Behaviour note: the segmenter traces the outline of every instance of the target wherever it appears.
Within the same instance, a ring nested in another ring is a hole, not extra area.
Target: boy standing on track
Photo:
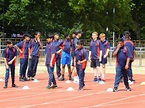
[[[79,79],[79,86],[78,90],[83,90],[85,85],[84,80],[85,75],[85,71],[87,64],[88,56],[87,52],[85,48],[83,48],[83,41],[79,40],[77,43],[77,49],[75,50],[74,59],[74,67],[75,65],[78,73]]]
[[[40,32],[35,32],[35,38],[30,41],[30,51],[29,55],[30,53],[29,58],[29,66],[27,76],[28,76],[27,80],[31,80],[30,79],[31,76],[33,81],[35,78],[36,73],[37,69],[37,67],[40,55],[40,47],[42,49],[43,48],[42,41],[40,39],[40,34],[41,36]]]
[[[91,67],[93,68],[94,76],[93,82],[97,82],[101,80],[100,75],[100,64],[102,57],[102,47],[99,40],[97,40],[98,34],[97,32],[93,32],[92,35],[93,40],[91,41],[89,51],[89,60],[91,60]]]
[[[58,80],[60,78],[61,74],[61,54],[59,53],[58,55],[56,52],[56,69]],[[60,37],[58,33],[55,33],[54,36],[54,40],[53,41],[55,45],[56,49],[56,51],[59,51],[60,49],[59,45],[60,41],[59,37]]]
[[[75,83],[79,83],[78,72],[76,72],[76,69],[74,67],[74,54],[75,50],[77,47],[77,43],[81,37],[83,32],[79,31],[77,31],[73,33],[74,36],[72,40],[72,54],[71,52],[72,60],[72,73],[74,70],[74,81]]]
[[[69,80],[72,80],[71,74],[72,76],[71,68],[70,63],[71,65],[71,55],[70,55],[72,44],[70,39],[70,35],[69,34],[65,34],[65,36],[64,34],[65,40],[60,43],[61,47],[61,49],[56,53],[60,53],[62,50],[62,56],[61,60],[62,68],[61,79],[60,77],[59,81],[64,81],[65,80],[64,76],[65,70],[65,65],[67,65],[68,69],[69,76]]]
[[[125,38],[124,45],[128,47],[131,52],[132,56],[132,58],[130,60],[130,66],[128,70],[129,83],[132,84],[130,83],[134,83],[135,80],[133,78],[132,67],[132,63],[134,60],[135,48],[134,44],[130,39],[130,32],[129,31],[125,31],[124,34]]]
[[[24,34],[24,38],[26,38],[24,40],[16,44],[15,46],[18,50],[20,53],[20,76],[19,81],[23,81],[21,82],[26,81],[27,81],[26,74],[26,72],[28,64],[29,51],[29,47],[30,35],[28,34]]]
[[[15,88],[19,87],[15,84],[15,63],[17,55],[17,51],[13,46],[13,44],[11,40],[7,40],[7,46],[4,50],[2,56],[4,59],[4,61],[6,69],[5,80],[5,84],[3,88],[7,88],[8,86],[8,84],[9,74],[11,70],[12,85],[12,87],[17,87]]]
[[[131,91],[131,88],[129,86],[127,74],[127,70],[129,69],[129,65],[131,64],[129,64],[131,57],[132,59],[132,55],[128,47],[124,46],[124,42],[122,38],[118,40],[118,45],[113,52],[113,56],[116,56],[116,73],[114,87],[113,92],[117,92],[118,91],[118,87],[122,76],[123,74],[124,84],[126,88],[126,91]]]
[[[45,61],[47,68],[47,69],[49,76],[48,86],[46,87],[47,89],[56,88],[57,86],[54,74],[54,67],[56,59],[55,56],[56,51],[55,44],[53,41],[53,37],[54,38],[52,35],[48,35],[47,40],[48,43],[47,43],[45,51],[46,59],[46,63]],[[53,86],[52,84],[53,82]]]
[[[106,40],[106,35],[103,33],[101,33],[100,35],[100,39],[102,46],[101,44],[102,48],[102,62],[101,60],[102,68],[102,76],[101,77],[102,81],[105,81],[105,64],[107,64],[107,58],[109,51],[110,47],[110,43]]]

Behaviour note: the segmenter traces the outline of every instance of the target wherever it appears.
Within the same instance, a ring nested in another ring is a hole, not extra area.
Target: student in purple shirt
[[[99,37],[100,37],[100,40],[102,48],[102,62],[101,60],[102,68],[102,73],[101,71],[102,76],[101,77],[102,81],[105,81],[105,64],[107,64],[107,58],[109,51],[110,47],[110,43],[106,40],[106,35],[103,33],[101,33]]]
[[[61,54],[59,53],[58,55],[56,52],[56,71],[58,79],[60,78],[61,74]],[[55,33],[54,36],[54,40],[53,41],[55,45],[56,51],[59,51],[60,50],[59,43],[61,42],[60,38],[59,33]]]
[[[59,78],[59,81],[64,81],[65,80],[64,76],[65,70],[65,65],[67,65],[68,69],[69,76],[69,80],[72,80],[71,74],[72,76],[71,68],[70,63],[71,65],[71,50],[72,44],[70,39],[70,35],[69,34],[65,34],[64,37],[65,37],[64,42],[63,40],[60,44],[61,48],[59,51],[56,52],[59,53],[62,51],[62,55],[61,60],[62,67],[61,78]]]
[[[30,38],[30,34],[26,33],[25,35],[24,33],[24,37],[25,39],[24,40],[16,44],[15,46],[18,50],[20,53],[20,74],[19,81],[23,81],[21,82],[26,81],[27,81],[26,74],[26,72],[28,64],[29,50],[29,44]]]
[[[75,65],[78,73],[79,79],[79,86],[78,90],[83,90],[85,85],[84,81],[85,73],[86,65],[87,67],[88,54],[85,48],[83,48],[83,41],[81,40],[80,39],[77,43],[77,47],[75,51],[74,58],[74,67]]]
[[[84,32],[82,32],[78,30],[77,31],[73,33],[72,46],[72,50],[71,54],[72,58],[72,73],[74,70],[74,83],[79,83],[79,80],[78,73],[75,68],[74,66],[73,68],[74,64],[74,54],[75,50],[77,47],[77,43],[81,37],[83,33]]]
[[[7,40],[7,46],[4,50],[2,56],[4,58],[5,68],[6,66],[5,80],[5,84],[3,88],[4,88],[4,89],[8,87],[8,84],[9,74],[11,70],[12,85],[12,87],[17,87],[15,88],[19,87],[15,84],[15,66],[17,54],[17,51],[15,47],[13,47],[13,44],[11,40]]]
[[[100,75],[100,64],[102,57],[102,47],[99,40],[97,40],[98,34],[97,32],[93,32],[92,35],[92,39],[93,39],[90,44],[89,53],[89,59],[91,62],[91,66],[93,69],[94,77],[93,82],[97,82],[101,80]]]
[[[45,49],[46,61],[45,63],[47,67],[47,69],[49,76],[48,86],[46,87],[47,89],[56,88],[57,86],[54,74],[54,67],[56,59],[55,53],[56,53],[55,43],[53,41],[54,36],[52,35],[48,35],[47,40],[47,44]]]
[[[133,42],[131,41],[130,36],[130,32],[129,31],[125,31],[124,34],[125,38],[124,45],[128,47],[131,52],[132,56],[131,60],[130,61],[130,68],[128,69],[128,73],[129,83],[132,84],[133,84],[135,80],[133,78],[132,65],[133,60],[134,61],[135,50],[135,46]]]
[[[27,74],[28,77],[27,80],[31,80],[30,79],[31,76],[33,81],[35,78],[36,73],[37,69],[38,62],[40,55],[40,51],[39,51],[41,47],[42,50],[43,47],[41,39],[40,41],[40,36],[41,36],[40,32],[35,32],[35,38],[30,41],[30,47],[29,52],[30,50],[29,55],[29,66]]]
[[[130,64],[129,64],[131,57],[132,59],[132,55],[128,47],[124,46],[124,42],[122,38],[118,40],[118,45],[113,52],[113,56],[116,56],[116,74],[115,79],[113,92],[117,92],[118,91],[118,87],[122,76],[123,74],[124,84],[126,88],[126,91],[131,91],[131,88],[129,86],[127,74],[128,68],[129,70]]]

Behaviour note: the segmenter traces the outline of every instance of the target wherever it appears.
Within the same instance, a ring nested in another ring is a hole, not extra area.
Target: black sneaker
[[[80,87],[79,86],[78,91],[80,91],[84,90],[84,87]]]
[[[131,89],[132,88],[128,87],[127,86],[126,91],[131,91]]]
[[[20,78],[19,81],[24,82],[24,79],[22,78]]]
[[[115,87],[113,90],[113,92],[118,92],[118,89]]]
[[[71,77],[68,79],[71,81],[73,81],[73,78]]]
[[[53,85],[52,88],[57,88],[58,86],[57,85]]]
[[[2,88],[6,89],[8,87],[6,85]]]
[[[98,82],[102,81],[101,78],[98,78],[97,80]]]
[[[16,84],[12,84],[12,87],[18,88],[18,86]]]
[[[52,86],[49,85],[45,88],[48,89],[52,89]]]
[[[93,82],[97,82],[98,81],[96,77],[95,79],[94,77]]]
[[[26,81],[30,81],[26,79],[28,78],[24,77],[23,80]]]
[[[57,79],[60,81],[64,81],[65,80],[62,76],[62,78]]]

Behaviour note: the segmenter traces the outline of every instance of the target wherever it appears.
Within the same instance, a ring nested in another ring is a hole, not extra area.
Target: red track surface
[[[93,74],[86,73],[85,81],[86,85],[84,90],[82,91],[78,91],[78,84],[74,83],[73,82],[69,84],[65,83],[65,81],[59,82],[61,81],[57,81],[58,87],[58,88],[49,90],[44,88],[47,86],[48,78],[48,74],[46,73],[42,73],[44,74],[37,74],[37,79],[40,81],[38,82],[29,81],[25,82],[21,82],[17,81],[18,77],[16,77],[16,84],[20,87],[18,88],[11,88],[11,79],[9,79],[9,86],[7,89],[3,89],[4,82],[0,82],[0,108],[52,108],[145,108],[145,85],[140,85],[141,82],[145,81],[145,75],[133,75],[136,80],[136,82],[132,85],[129,86],[133,89],[129,92],[125,91],[125,87],[124,87],[123,83],[120,83],[119,90],[118,92],[107,92],[105,91],[109,88],[113,88],[114,78],[114,74],[107,74],[106,77],[107,78],[105,84],[101,84],[95,83],[92,82],[93,76]],[[22,90],[23,86],[29,86],[30,89],[26,90]],[[68,86],[74,88],[74,91],[67,91]]]

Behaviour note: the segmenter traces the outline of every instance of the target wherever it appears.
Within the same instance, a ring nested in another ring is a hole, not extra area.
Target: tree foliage
[[[40,31],[44,36],[48,33],[58,32],[62,33],[62,34],[67,32],[71,33],[76,30],[79,29],[79,30],[83,30],[84,34],[84,38],[90,37],[89,36],[92,31],[105,32],[106,32],[106,28],[108,28],[108,32],[112,33],[114,31],[119,34],[121,34],[125,30],[129,30],[134,33],[135,36],[136,34],[138,39],[145,34],[145,28],[144,23],[145,15],[144,11],[145,3],[143,0],[1,0],[0,5],[0,12],[2,13],[0,16],[0,22],[5,22],[4,23],[4,25],[3,24],[3,23],[0,24],[1,28],[0,31],[2,31],[3,26],[4,26],[4,33],[5,31],[8,35],[14,32],[24,33],[25,32],[29,32]]]

